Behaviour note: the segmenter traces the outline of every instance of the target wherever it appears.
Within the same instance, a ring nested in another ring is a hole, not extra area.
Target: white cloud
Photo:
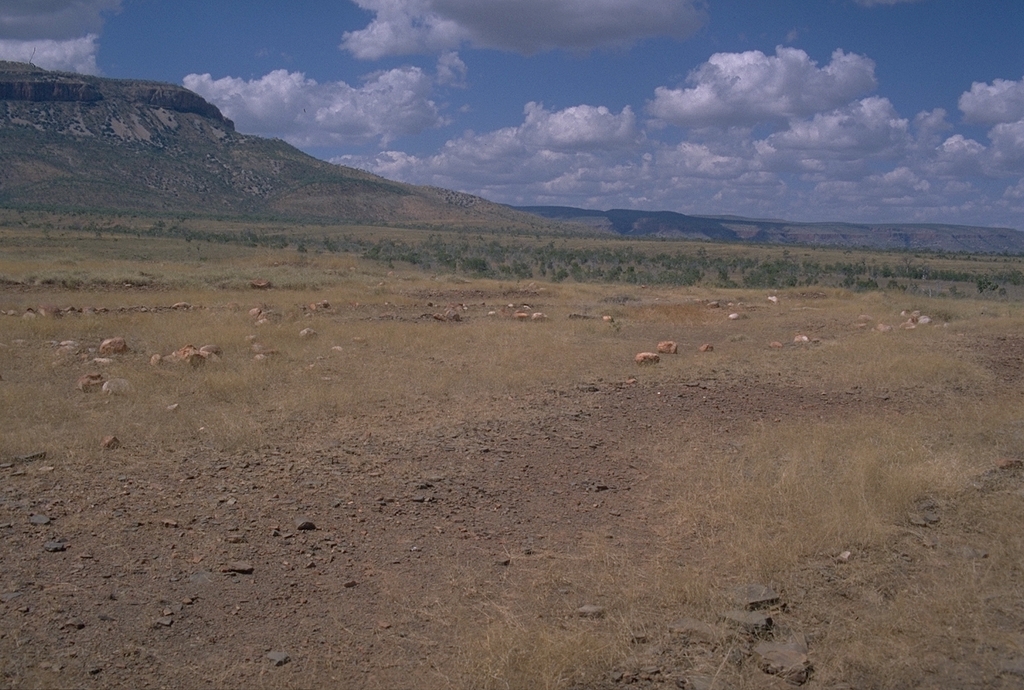
[[[659,86],[647,109],[655,118],[681,127],[705,127],[746,125],[802,117],[841,106],[875,88],[874,62],[863,56],[835,51],[829,64],[821,68],[802,50],[779,46],[774,57],[758,51],[716,54],[687,77],[690,88],[672,89]]]
[[[996,171],[1015,175],[1024,173],[1024,119],[1017,122],[998,124],[989,131],[990,147],[993,165]]]
[[[968,122],[990,125],[1024,120],[1024,77],[1019,81],[1012,81],[997,79],[991,84],[977,82],[973,83],[970,91],[962,94],[958,105]]]
[[[816,114],[813,118],[791,122],[788,129],[773,134],[754,144],[768,169],[850,175],[862,170],[869,161],[880,159],[898,160],[911,142],[908,121],[898,116],[891,103],[885,98],[869,97],[830,112]]]
[[[379,140],[385,144],[398,137],[418,133],[445,123],[432,97],[433,79],[417,67],[404,67],[370,75],[358,89],[343,82],[319,83],[298,72],[276,70],[260,78],[248,81],[230,77],[215,80],[208,74],[190,74],[183,79],[184,85],[217,105],[226,116],[234,120],[239,130],[248,133],[279,137],[297,146],[319,146],[356,144]]]
[[[439,84],[459,88],[467,88],[466,79],[468,72],[468,68],[455,51],[444,52],[438,59],[437,68],[437,80]]]
[[[100,32],[104,21],[104,15],[120,10],[121,0],[4,0],[0,5],[0,39],[15,39],[25,41],[44,39],[58,40],[77,38],[87,34]]]
[[[528,54],[553,49],[587,50],[607,46],[627,46],[641,39],[654,36],[687,37],[703,25],[706,18],[698,0],[465,0],[354,0],[361,8],[375,13],[375,19],[365,29],[344,33],[342,48],[363,59],[376,59],[390,55],[444,52],[464,45],[509,50]]]
[[[0,59],[19,62],[30,62],[36,66],[51,70],[76,72],[86,74],[99,74],[96,62],[97,35],[90,34],[77,39],[59,40],[40,39],[34,40],[0,39]]]

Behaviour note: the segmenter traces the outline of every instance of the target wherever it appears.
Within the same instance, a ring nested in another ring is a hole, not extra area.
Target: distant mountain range
[[[181,86],[156,82],[111,79],[48,71],[27,64],[0,61],[0,207],[114,213],[186,214],[191,216],[272,218],[293,222],[359,224],[543,232],[565,227],[630,236],[702,239],[716,241],[958,251],[977,253],[1024,253],[1024,233],[1010,229],[928,224],[888,224],[806,223],[614,209],[606,211],[554,206],[510,207],[457,191],[399,183],[362,171],[317,160],[280,140],[241,135],[214,105]]]
[[[1024,253],[1024,233],[1013,229],[939,224],[860,224],[833,222],[803,223],[780,220],[763,220],[729,216],[693,216],[667,211],[644,211],[617,209],[605,211],[559,206],[519,206],[519,210],[555,221],[579,224],[591,229],[626,236],[646,236],[740,242],[858,247],[882,249],[934,250],[976,253]]]

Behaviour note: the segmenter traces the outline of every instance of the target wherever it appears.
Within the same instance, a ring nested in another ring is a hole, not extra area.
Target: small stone
[[[194,585],[201,585],[212,584],[214,581],[214,576],[208,571],[199,571],[189,575],[189,582]]]
[[[49,524],[51,522],[50,518],[44,515],[40,514],[32,514],[29,519],[30,523],[37,526],[41,526]]]
[[[753,651],[758,660],[759,667],[766,673],[779,676],[789,682],[798,685],[806,682],[811,670],[806,642],[803,636],[799,635],[792,641],[788,643],[763,642],[755,646]]]
[[[1024,466],[1024,461],[1017,458],[1001,458],[996,461],[996,468],[1000,470],[1007,470],[1018,469]]]
[[[171,627],[174,622],[173,618],[170,616],[163,616],[155,620],[157,626],[167,627]]]
[[[102,392],[108,395],[125,395],[132,391],[131,384],[126,379],[120,378],[115,378],[107,381],[102,384]]]
[[[779,595],[771,588],[765,585],[759,584],[748,584],[739,588],[736,593],[736,601],[749,610],[768,607],[779,603]]]
[[[927,527],[929,523],[919,514],[911,514],[908,519],[911,525],[922,527]]]
[[[845,563],[849,561],[852,555],[851,551],[847,550],[840,553],[836,558],[837,561],[841,563]]]
[[[349,580],[345,582],[344,581],[343,586],[345,588],[352,588],[357,586],[358,582],[354,580]]]
[[[66,546],[63,542],[57,541],[49,541],[44,544],[44,549],[48,552],[62,552],[66,550]]]
[[[310,328],[304,328],[299,333],[299,337],[304,339],[308,339],[315,338],[318,334],[314,329]]]
[[[0,603],[8,603],[17,599],[23,596],[23,593],[19,592],[9,592],[0,594]]]
[[[708,641],[714,641],[718,636],[715,629],[711,626],[701,621],[689,618],[686,618],[675,621],[668,626],[668,630],[671,634],[682,635],[692,638],[696,638]]]
[[[254,572],[253,566],[247,562],[241,561],[235,561],[227,564],[220,570],[225,573],[250,574]]]
[[[120,440],[116,436],[110,435],[103,438],[101,442],[101,447],[105,449],[112,450],[119,448],[121,444]]]
[[[302,531],[315,530],[316,528],[315,524],[309,519],[305,517],[298,517],[295,521],[295,528]]]
[[[602,618],[605,614],[605,607],[589,604],[580,607],[576,610],[578,615],[585,618]]]
[[[274,666],[282,666],[290,661],[290,656],[286,653],[282,651],[271,651],[266,656],[267,659],[272,662]]]
[[[739,626],[749,633],[756,634],[762,634],[771,630],[773,623],[772,618],[756,611],[748,611],[732,610],[724,613],[723,618],[727,621]]]

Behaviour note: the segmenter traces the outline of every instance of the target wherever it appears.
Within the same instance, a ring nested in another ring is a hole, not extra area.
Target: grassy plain
[[[690,286],[486,277],[364,256],[70,229],[65,219],[43,229],[36,220],[0,228],[0,433],[1,676],[4,687],[216,686],[418,688],[788,687],[784,674],[765,673],[758,643],[807,640],[807,688],[1020,687],[1024,670],[1024,536],[1018,526],[1024,499],[1023,308],[1011,289],[979,294],[970,281],[903,281],[903,288],[856,291],[826,284],[744,289],[739,269],[719,286],[713,274]],[[923,262],[954,272],[1005,271],[1019,260],[1006,257],[927,257],[655,242],[639,246],[761,261],[804,254],[820,263]],[[739,587],[754,582],[777,590],[772,630],[753,633],[724,620]],[[88,371],[130,381],[126,396],[78,391],[74,382]],[[149,359],[207,342],[220,345],[220,357],[198,366]],[[515,242],[618,249],[623,240],[519,237]],[[427,231],[347,229],[367,240],[431,241]],[[680,352],[639,368],[632,357],[664,340],[676,340]],[[131,352],[97,360],[102,339],[124,336]],[[699,620],[708,629],[679,633],[679,619]],[[284,649],[292,661],[276,668],[265,653]],[[254,567],[252,575],[223,572],[239,559]],[[932,321],[900,329],[915,309]],[[300,532],[292,522],[302,514],[318,528]],[[544,313],[545,319],[518,321],[515,310]],[[63,552],[44,551],[47,540],[67,542]],[[255,277],[271,281],[269,291],[249,287]],[[29,523],[33,513],[52,518],[45,527]],[[438,320],[450,308],[460,320]],[[121,447],[100,446],[112,434]]]

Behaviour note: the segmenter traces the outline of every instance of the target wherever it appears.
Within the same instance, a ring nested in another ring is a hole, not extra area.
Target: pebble
[[[228,573],[249,574],[253,573],[254,569],[252,565],[243,561],[235,561],[227,564],[222,568],[222,572]]]
[[[302,516],[295,519],[295,528],[298,530],[315,530],[316,528],[315,523],[306,517]]]
[[[280,651],[271,651],[265,656],[276,666],[282,666],[290,661],[290,657],[286,652]]]
[[[158,618],[155,622],[156,626],[171,627],[174,621],[171,616],[165,616]]]
[[[589,618],[602,618],[605,614],[605,608],[601,606],[590,604],[581,606],[577,610],[577,614],[582,617]]]
[[[29,519],[30,523],[37,526],[41,526],[49,524],[51,522],[50,518],[44,515],[40,514],[32,514]]]
[[[789,682],[795,684],[801,684],[807,681],[811,669],[811,665],[808,659],[808,651],[806,641],[802,635],[798,635],[793,641],[787,643],[763,642],[755,646],[753,650],[761,669],[768,674],[777,675]]]
[[[49,552],[62,552],[66,550],[66,546],[63,542],[57,541],[49,541],[44,544],[44,549]]]

